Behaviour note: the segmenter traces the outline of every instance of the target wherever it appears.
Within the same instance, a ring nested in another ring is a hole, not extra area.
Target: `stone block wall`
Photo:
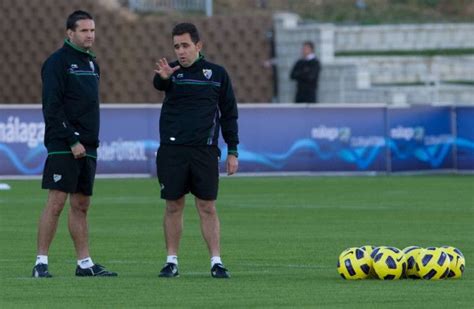
[[[101,102],[120,103],[160,103],[164,95],[155,90],[152,85],[155,63],[160,57],[175,59],[172,48],[171,31],[175,24],[186,21],[195,23],[200,31],[204,45],[203,52],[207,59],[225,67],[231,77],[238,102],[270,102],[272,97],[272,71],[260,64],[269,58],[271,46],[266,34],[272,27],[272,15],[261,14],[250,16],[216,16],[209,18],[201,16],[139,15],[132,13],[123,7],[113,5],[114,1],[103,0],[3,0],[0,3],[0,22],[1,36],[0,53],[2,57],[2,64],[0,68],[0,103],[41,103],[41,87],[40,72],[43,61],[53,52],[61,46],[65,37],[65,22],[68,15],[78,9],[89,11],[94,17],[96,24],[96,41],[94,48],[101,70]]]

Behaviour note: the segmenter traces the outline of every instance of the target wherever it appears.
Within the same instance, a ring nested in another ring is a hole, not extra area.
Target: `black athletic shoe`
[[[38,264],[36,265],[35,265],[32,271],[32,277],[39,278],[50,278],[53,276],[49,273],[48,269],[48,265],[46,264]]]
[[[179,275],[178,268],[176,264],[172,263],[166,263],[159,273],[159,277],[163,277],[167,278],[178,277]]]
[[[105,267],[102,266],[98,264],[94,264],[93,266],[89,268],[83,269],[78,266],[77,266],[75,275],[83,277],[84,276],[97,276],[114,277],[119,275],[117,273],[106,270]]]
[[[230,274],[229,274],[227,269],[221,264],[217,263],[219,264],[214,264],[214,265],[211,269],[211,276],[214,278],[230,278]]]

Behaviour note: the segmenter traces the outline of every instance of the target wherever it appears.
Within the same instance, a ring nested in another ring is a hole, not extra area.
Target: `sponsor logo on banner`
[[[384,136],[353,136],[352,133],[351,128],[347,127],[327,127],[323,125],[316,128],[312,128],[311,135],[313,139],[322,140],[326,140],[331,142],[335,141],[339,141],[344,143],[348,143],[352,147],[381,147],[385,145],[385,140]]]
[[[125,140],[120,139],[115,141],[107,142],[101,142],[100,146],[98,149],[98,160],[101,161],[147,161],[146,150],[146,146],[143,141]]]
[[[351,129],[347,127],[327,127],[323,125],[320,126],[315,128],[312,128],[311,133],[311,137],[314,139],[328,140],[330,141],[339,140],[345,142],[349,141],[349,140],[351,136]]]
[[[26,144],[30,148],[34,148],[43,143],[44,137],[45,126],[44,122],[25,122],[20,119],[20,117],[14,116],[9,116],[6,122],[0,121],[0,143],[17,143]]]
[[[411,140],[415,140],[419,141],[423,140],[423,139],[425,135],[425,129],[422,127],[416,126],[418,127],[409,127],[397,126],[397,127],[390,129],[390,138],[395,139],[403,139],[407,141]]]

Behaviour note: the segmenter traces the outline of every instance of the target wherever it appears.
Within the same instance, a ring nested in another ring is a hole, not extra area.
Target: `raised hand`
[[[154,71],[163,79],[169,79],[172,74],[180,68],[180,66],[178,65],[174,67],[170,67],[166,59],[167,58],[162,58],[156,63],[156,67]]]

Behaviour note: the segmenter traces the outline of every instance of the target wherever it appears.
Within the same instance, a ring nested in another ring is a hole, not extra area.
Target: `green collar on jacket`
[[[78,51],[82,53],[84,53],[94,58],[97,56],[91,50],[87,50],[80,47],[72,43],[69,39],[65,39],[64,42],[65,44]]]

